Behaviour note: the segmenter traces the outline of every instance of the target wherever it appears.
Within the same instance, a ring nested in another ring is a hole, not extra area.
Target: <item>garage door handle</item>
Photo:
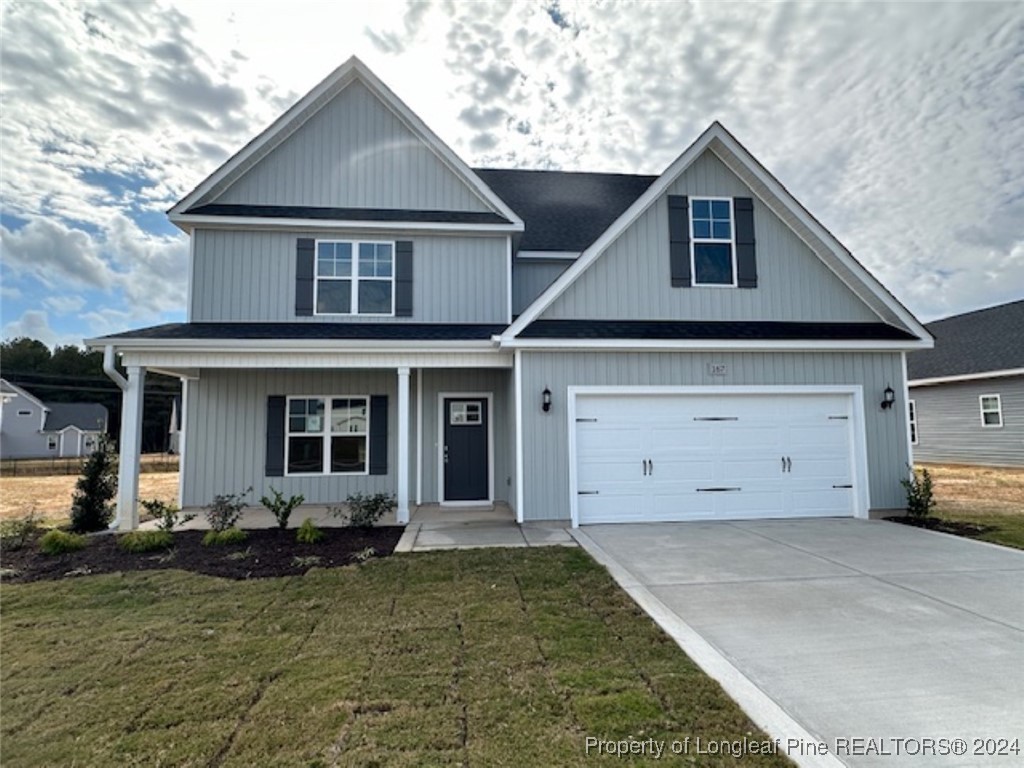
[[[579,491],[578,490],[577,495],[599,495],[599,491]]]
[[[711,487],[709,488],[697,488],[696,490],[699,492],[732,492],[741,491],[741,487]]]
[[[648,473],[649,475],[653,475],[653,460],[648,460]]]

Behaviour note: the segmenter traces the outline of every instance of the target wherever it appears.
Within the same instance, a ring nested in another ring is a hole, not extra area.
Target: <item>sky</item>
[[[717,118],[923,322],[1024,297],[1024,3],[906,3],[462,2],[111,2],[69,3],[4,1],[0,5],[0,322],[4,339],[27,335],[52,345],[186,318],[188,239],[167,220],[164,212],[352,54],[357,55],[470,165],[659,174]]]

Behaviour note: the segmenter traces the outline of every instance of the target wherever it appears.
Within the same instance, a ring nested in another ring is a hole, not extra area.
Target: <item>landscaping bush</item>
[[[262,496],[261,503],[274,514],[280,529],[286,529],[292,512],[295,508],[304,502],[304,495],[294,495],[285,500],[283,494],[275,489],[271,486],[270,489],[272,496]]]
[[[177,525],[186,523],[195,518],[195,513],[184,513],[174,504],[164,502],[158,499],[141,500],[140,504],[150,516],[156,519],[158,530],[170,533]]]
[[[911,469],[911,477],[900,481],[906,492],[908,517],[922,518],[927,516],[935,505],[933,494],[933,482],[928,469],[916,470]]]
[[[77,482],[71,510],[71,530],[81,533],[103,530],[109,527],[114,515],[113,500],[117,491],[117,457],[107,436],[100,435],[96,449],[85,461],[80,478]]]
[[[202,542],[204,546],[212,546],[236,544],[243,542],[247,538],[247,534],[242,530],[234,527],[230,527],[222,530],[210,530],[204,536]]]
[[[26,516],[21,518],[0,521],[0,550],[11,552],[22,549],[41,529],[40,523],[33,512]]]
[[[322,541],[325,536],[324,532],[317,527],[310,518],[307,518],[297,530],[296,534],[296,538],[299,543],[306,544],[313,544]]]
[[[172,547],[174,542],[173,535],[167,530],[135,530],[117,537],[117,543],[120,548],[128,552],[139,553],[168,549]]]
[[[213,532],[222,532],[235,527],[242,510],[248,505],[242,500],[252,489],[251,487],[239,493],[216,495],[211,503],[206,506],[206,517]]]
[[[369,495],[358,493],[349,496],[346,500],[346,504],[348,511],[348,523],[349,527],[369,528],[379,521],[382,516],[397,506],[397,501],[393,494],[381,493]],[[332,514],[339,514],[338,510],[331,509]]]
[[[44,534],[39,540],[39,547],[41,552],[48,555],[56,555],[81,550],[87,545],[87,536],[54,529]]]

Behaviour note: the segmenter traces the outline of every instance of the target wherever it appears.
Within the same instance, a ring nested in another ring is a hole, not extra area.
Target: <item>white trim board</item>
[[[843,341],[821,340],[754,340],[648,339],[504,339],[500,341],[502,349],[557,350],[573,350],[634,351],[640,350],[663,351],[755,351],[768,352],[791,351],[892,351],[913,350],[927,348],[924,341],[877,341],[859,340]]]
[[[495,462],[494,449],[493,404],[493,392],[487,391],[478,392],[437,392],[437,494],[440,505],[446,507],[456,507],[463,506],[469,507],[494,503],[494,466]],[[486,399],[487,403],[488,479],[488,499],[462,501],[447,501],[443,498],[445,494],[444,479],[444,402],[445,398]]]
[[[863,387],[859,385],[733,385],[714,386],[698,385],[674,386],[640,386],[570,385],[567,389],[567,412],[570,520],[573,528],[579,528],[576,429],[577,398],[581,396],[594,395],[706,396],[711,395],[819,395],[833,394],[848,395],[851,400],[851,471],[854,488],[853,511],[855,518],[868,519],[870,507],[870,492]]]
[[[426,222],[402,221],[386,222],[365,220],[289,218],[265,218],[246,216],[221,216],[198,214],[167,214],[170,221],[189,234],[196,228],[240,230],[274,230],[289,229],[322,231],[327,230],[345,230],[366,234],[402,232],[415,233],[434,233],[439,232],[477,234],[483,233],[522,232],[525,227],[521,224],[482,224],[451,222]]]
[[[949,383],[975,381],[980,380],[1018,376],[1024,376],[1024,368],[1018,368],[1014,369],[1009,369],[990,371],[979,373],[946,376],[918,379],[908,381],[908,386],[912,387],[937,385]]]
[[[811,233],[828,251],[824,253],[799,232],[794,230],[836,275],[845,282],[883,319],[882,308],[887,309],[921,340],[922,348],[931,348],[934,339],[923,325],[874,278],[831,233],[827,230],[716,120],[662,174],[594,243],[533,302],[503,334],[503,339],[515,338],[547,309],[627,229],[640,218],[705,151],[710,149],[732,169],[737,163],[763,186],[763,192],[751,189],[773,212],[783,209]],[[855,286],[837,269],[837,264],[857,281]],[[728,152],[731,158],[721,157]]]
[[[451,170],[468,186],[485,205],[506,218],[521,230],[524,223],[511,208],[503,201],[403,102],[356,56],[352,56],[320,82],[267,128],[231,157],[167,212],[172,221],[208,196],[220,194],[299,128],[329,102],[354,81],[358,80],[409,129]]]

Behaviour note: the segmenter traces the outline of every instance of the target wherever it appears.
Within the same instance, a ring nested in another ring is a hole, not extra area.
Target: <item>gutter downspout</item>
[[[128,387],[128,382],[116,369],[114,359],[114,349],[113,345],[107,345],[104,347],[103,366],[103,371],[122,391],[126,391]]]

